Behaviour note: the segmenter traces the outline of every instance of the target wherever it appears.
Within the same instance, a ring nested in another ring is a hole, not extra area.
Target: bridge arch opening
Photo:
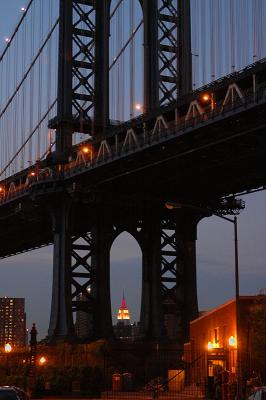
[[[138,323],[140,320],[140,313],[142,289],[142,251],[136,239],[132,235],[125,231],[116,238],[112,245],[110,253],[110,287],[112,311],[112,318],[115,334],[120,337],[127,334],[127,328],[122,332],[118,333],[117,324],[118,311],[122,304],[123,296],[130,315],[130,324],[134,324],[136,329],[129,328],[128,330],[131,331],[132,336],[137,335]],[[127,322],[124,326],[129,326]]]
[[[143,15],[142,8],[139,1],[133,0],[126,0],[122,1],[116,0],[112,0],[110,7],[110,27],[109,58],[110,78],[109,82],[110,98],[110,120],[114,123],[128,120],[137,116],[143,113],[144,62],[143,51]]]

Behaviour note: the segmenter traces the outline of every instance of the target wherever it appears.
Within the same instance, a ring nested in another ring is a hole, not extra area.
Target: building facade
[[[226,373],[226,378],[230,384],[237,380],[237,371],[240,367],[243,381],[245,381],[251,376],[254,369],[258,369],[258,362],[255,358],[256,335],[258,335],[255,325],[257,316],[263,312],[266,317],[266,296],[257,295],[259,296],[241,296],[239,299],[239,309],[237,315],[236,303],[235,299],[229,301],[205,313],[190,323],[190,341],[184,345],[184,359],[190,367],[187,374],[188,384],[196,383],[203,385],[215,380],[218,374]]]
[[[5,297],[0,299],[0,346],[2,347],[8,343],[15,347],[21,347],[25,346],[26,342],[26,323],[25,302],[25,298],[13,298]]]

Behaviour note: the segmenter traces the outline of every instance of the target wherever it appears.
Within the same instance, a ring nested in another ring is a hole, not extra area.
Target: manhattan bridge
[[[174,321],[175,336],[181,344],[187,339],[189,321],[198,315],[196,273],[196,232],[198,222],[206,216],[200,209],[206,208],[221,215],[236,214],[245,206],[236,196],[264,189],[266,184],[265,154],[266,100],[266,53],[264,25],[266,14],[266,6],[264,0],[190,0],[30,0],[24,8],[13,34],[8,37],[0,57],[0,156],[1,180],[0,185],[1,259],[50,244],[54,245],[52,299],[48,337],[51,341],[75,339],[74,318],[76,311],[86,312],[90,321],[88,340],[113,337],[110,294],[110,251],[113,241],[125,230],[137,240],[142,252],[142,290],[140,328],[142,338],[157,340],[170,337],[164,322],[170,318]],[[172,201],[195,206],[169,210],[164,205]],[[87,301],[78,301],[82,293]]]

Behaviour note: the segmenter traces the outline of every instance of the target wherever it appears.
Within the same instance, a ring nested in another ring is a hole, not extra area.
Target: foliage
[[[251,331],[252,333],[251,338],[252,356],[254,364],[254,368],[259,371],[262,377],[266,378],[266,366],[265,362],[266,358],[266,298],[265,301],[254,309],[251,315],[250,321]]]

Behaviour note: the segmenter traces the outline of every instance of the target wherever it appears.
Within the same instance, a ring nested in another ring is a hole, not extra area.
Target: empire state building
[[[132,328],[130,322],[130,314],[126,304],[124,292],[123,291],[123,296],[121,305],[118,311],[117,318],[117,323],[114,329],[116,336],[122,339],[131,338],[131,332]]]
[[[127,309],[124,293],[123,291],[123,296],[121,305],[118,311],[118,313],[117,317],[118,323],[123,323],[123,325],[129,325],[130,323],[130,316],[128,308]]]

